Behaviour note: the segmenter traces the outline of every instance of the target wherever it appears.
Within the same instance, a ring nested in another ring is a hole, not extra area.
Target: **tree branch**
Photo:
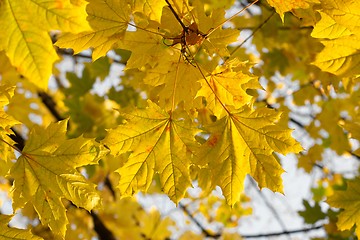
[[[90,214],[93,220],[94,225],[94,229],[98,236],[100,240],[116,240],[115,236],[113,234],[104,224],[98,216],[92,210]]]
[[[38,95],[41,99],[43,103],[55,118],[58,121],[64,120],[64,119],[59,113],[56,109],[56,104],[52,97],[45,92],[38,92]]]
[[[265,204],[273,215],[278,223],[279,223],[280,227],[283,229],[283,233],[286,234],[287,234],[286,226],[285,225],[278,213],[275,209],[269,202],[267,199],[260,190],[254,180],[250,178],[251,187],[252,185],[257,191],[260,197],[264,202]],[[289,235],[288,238],[290,239]]]
[[[233,49],[230,54],[231,57],[239,48],[240,48],[251,38],[253,37],[255,33],[263,27],[271,18],[275,13],[275,11],[272,11],[272,12],[260,25],[253,29],[253,31],[247,38],[243,40],[241,44]]]
[[[180,203],[179,202],[179,207],[186,213],[191,220],[191,221],[195,223],[195,224],[201,231],[204,236],[205,234],[205,237],[213,238],[216,239],[221,237],[221,233],[214,234],[208,231],[193,215],[186,206]]]
[[[249,235],[241,235],[242,238],[255,238],[268,237],[275,236],[288,235],[292,234],[299,233],[307,232],[320,229],[324,227],[323,225],[318,225],[320,226],[317,226],[306,228],[294,230],[289,231],[285,231],[270,233],[263,234]]]

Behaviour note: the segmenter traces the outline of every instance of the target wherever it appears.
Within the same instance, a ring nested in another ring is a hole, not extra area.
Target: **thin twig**
[[[253,37],[255,33],[263,27],[270,19],[275,13],[275,11],[272,11],[272,12],[260,25],[256,27],[250,35],[244,40],[243,40],[241,44],[235,48],[234,48],[230,54],[230,56],[232,55],[240,48],[251,38]]]
[[[285,231],[270,233],[263,234],[249,235],[241,235],[242,238],[253,238],[270,237],[275,236],[288,235],[298,233],[302,233],[316,230],[320,229],[324,227],[323,225],[318,225],[320,226],[317,226],[306,228],[294,230],[289,231]]]
[[[195,217],[189,210],[186,206],[180,203],[179,202],[179,207],[184,211],[191,220],[191,221],[195,223],[195,224],[201,231],[205,236],[206,237],[215,238],[213,239],[219,238],[221,237],[221,233],[216,233],[214,234],[208,231]]]
[[[257,186],[257,185],[253,179],[250,180],[251,186],[252,186],[256,189],[260,197],[264,202],[265,204],[271,212],[280,226],[283,230],[284,234],[286,234],[288,232],[284,223],[278,213],[273,206],[269,202],[267,199],[259,189]],[[288,238],[290,239],[289,235]]]

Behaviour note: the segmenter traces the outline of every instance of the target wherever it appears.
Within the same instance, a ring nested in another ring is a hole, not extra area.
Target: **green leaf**
[[[309,202],[307,200],[303,200],[303,205],[305,206],[305,210],[301,211],[298,212],[300,216],[304,218],[305,223],[310,224],[314,224],[318,221],[323,219],[326,218],[327,215],[326,214],[322,212],[321,208],[318,202],[315,203],[314,206],[311,206]]]

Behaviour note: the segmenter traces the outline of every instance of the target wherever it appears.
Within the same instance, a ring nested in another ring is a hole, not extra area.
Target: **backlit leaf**
[[[21,240],[42,240],[43,238],[33,235],[30,230],[26,230],[22,229],[12,228],[8,226],[9,221],[11,220],[12,216],[4,215],[1,214],[0,217],[0,238],[2,239]]]
[[[230,116],[226,116],[210,127],[212,134],[206,143],[204,144],[202,152],[198,156],[200,165],[205,166],[208,164],[209,171],[213,185],[219,185],[222,189],[225,197],[229,205],[234,205],[239,199],[244,186],[244,179],[246,174],[250,174],[258,183],[260,188],[267,187],[273,191],[282,193],[283,189],[281,177],[283,171],[278,161],[274,155],[274,152],[285,154],[292,152],[296,153],[302,150],[301,145],[291,138],[291,130],[283,128],[274,124],[280,118],[280,114],[268,109],[263,108],[255,110],[252,110],[245,106],[239,110],[235,110]]]
[[[127,161],[124,166],[116,171],[120,174],[119,189],[123,196],[131,195],[139,191],[146,191],[149,187],[155,173],[159,173],[161,185],[164,192],[176,203],[183,197],[187,188],[191,185],[189,173],[190,160],[188,156],[190,152],[188,147],[194,139],[195,132],[181,120],[172,119],[171,115],[161,110],[158,106],[153,103],[149,102],[149,107],[142,110],[138,110],[133,113],[125,115],[128,123],[109,131],[107,136],[103,141],[110,149],[113,155],[118,155],[130,151],[131,153]]]
[[[93,30],[82,32],[78,34],[68,33],[60,36],[56,44],[58,46],[62,48],[72,48],[75,54],[91,47],[94,49],[92,57],[94,61],[103,56],[121,39],[127,27],[130,20],[130,10],[126,1],[118,0],[91,0],[86,9],[88,16],[87,20],[88,20]]]
[[[283,22],[284,22],[284,13],[287,12],[288,12],[294,9],[306,9],[310,7],[311,5],[312,4],[321,2],[318,0],[267,0],[270,6],[274,7],[276,11],[280,16]]]
[[[63,198],[70,200],[77,206],[90,210],[96,207],[100,204],[100,197],[95,189],[95,185],[87,181],[75,168],[91,164],[96,164],[99,159],[105,152],[98,147],[93,140],[81,137],[67,140],[65,135],[66,131],[67,120],[56,123],[50,124],[46,130],[36,126],[31,132],[30,136],[20,156],[10,171],[11,178],[14,178],[14,184],[12,190],[13,205],[14,209],[24,206],[25,203],[30,202],[34,207],[41,221],[44,225],[48,225],[55,235],[60,238],[64,238],[66,230],[67,220],[65,207],[61,200]]]
[[[47,32],[38,28],[34,25],[33,21],[27,13],[27,9],[30,9],[31,6],[27,6],[32,1],[12,1],[6,0],[1,2],[0,7],[0,24],[4,30],[0,36],[0,49],[5,50],[6,54],[9,58],[13,66],[17,67],[19,72],[39,87],[43,89],[47,88],[48,80],[52,72],[52,65],[58,58],[51,41],[50,37]]]
[[[360,236],[360,205],[360,178],[356,178],[356,179],[348,182],[346,191],[335,191],[334,195],[333,195],[326,200],[332,207],[340,208],[345,209],[339,215],[337,225],[340,230],[344,230],[351,229],[356,223],[356,233],[359,238]]]

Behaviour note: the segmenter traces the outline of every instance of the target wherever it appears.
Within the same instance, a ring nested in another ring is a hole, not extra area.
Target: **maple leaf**
[[[203,78],[198,68],[190,64],[178,53],[167,59],[166,60],[162,60],[162,64],[155,67],[149,70],[147,75],[144,79],[144,83],[155,86],[164,85],[160,91],[159,89],[158,97],[160,106],[167,110],[173,109],[179,102],[184,102],[184,106],[187,110],[194,106],[194,99],[196,96],[196,94],[200,87],[198,80]]]
[[[112,154],[116,156],[131,151],[129,158],[124,165],[116,171],[120,174],[120,179],[118,187],[123,196],[133,195],[136,191],[147,191],[151,183],[155,172],[159,172],[161,186],[164,192],[177,204],[184,195],[187,187],[191,185],[189,173],[190,160],[189,159],[189,146],[195,141],[194,138],[196,131],[187,125],[184,121],[172,119],[172,116],[162,110],[155,104],[149,101],[149,105],[147,109],[138,110],[130,114],[124,115],[128,123],[109,131],[103,143],[110,148]]]
[[[0,23],[3,29],[7,29],[0,36],[0,49],[5,50],[6,54],[9,58],[13,66],[17,67],[18,71],[37,86],[43,89],[47,88],[48,80],[52,72],[52,65],[58,58],[51,41],[48,31],[56,29],[66,31],[79,31],[89,29],[81,6],[76,6],[72,4],[68,0],[56,1],[39,0],[27,1],[11,1],[7,0],[1,2],[0,9]]]
[[[321,70],[329,72],[339,76],[346,77],[350,77],[355,76],[360,74],[360,51],[359,38],[355,35],[350,35],[352,36],[343,37],[332,40],[324,41],[321,43],[326,47],[317,55],[313,64],[319,67]]]
[[[200,79],[201,89],[197,92],[197,96],[204,96],[207,102],[207,108],[212,111],[213,114],[219,118],[223,117],[226,114],[225,107],[228,106],[239,108],[251,102],[253,96],[246,93],[246,89],[259,89],[261,87],[256,78],[245,73],[240,70],[245,65],[237,60],[232,60],[223,66],[219,66],[205,79]]]
[[[321,2],[318,0],[272,0],[267,0],[270,6],[274,7],[276,11],[280,16],[283,22],[284,22],[284,13],[287,12],[288,12],[294,9],[306,9],[310,7],[312,5]]]
[[[166,1],[164,0],[129,0],[130,3],[132,7],[132,11],[135,13],[139,13],[144,15],[150,20],[154,20],[160,22],[162,14],[162,11],[163,7],[167,5]]]
[[[85,31],[78,34],[67,33],[59,37],[59,38],[55,45],[64,48],[72,48],[75,54],[91,47],[93,51],[92,57],[94,61],[103,56],[111,49],[113,48],[114,44],[118,43],[120,39],[124,34],[128,26],[130,19],[130,8],[126,1],[118,0],[90,0],[86,10],[88,14],[87,19],[93,30],[91,31]]]
[[[339,214],[338,219],[337,225],[340,230],[344,230],[351,229],[356,223],[356,233],[359,238],[360,236],[360,227],[359,229],[360,223],[360,211],[359,213],[360,207],[360,179],[356,178],[355,180],[349,181],[347,183],[347,189],[344,191],[335,191],[335,193],[326,200],[332,207],[341,208],[345,209]]]
[[[323,38],[332,39],[341,37],[346,36],[350,36],[351,34],[360,35],[360,17],[358,13],[360,10],[360,1],[325,0],[321,1],[322,8],[319,8],[318,12],[320,13],[321,18],[315,25],[311,35],[317,38]]]
[[[0,238],[3,239],[22,240],[42,240],[43,238],[33,235],[30,230],[18,229],[9,227],[8,224],[12,217],[13,216],[3,215],[1,213],[0,218]]]
[[[5,129],[7,129],[17,124],[20,124],[20,122],[16,120],[12,117],[5,113],[5,112],[3,109],[4,106],[9,104],[9,102],[14,93],[15,87],[15,86],[4,85],[0,85],[0,128]]]
[[[319,203],[317,202],[315,202],[314,206],[311,206],[309,202],[307,200],[303,200],[303,204],[305,208],[306,209],[302,211],[298,211],[298,214],[303,217],[306,223],[309,224],[314,224],[318,221],[323,219],[326,218],[326,214],[323,212],[322,211]]]
[[[100,197],[95,189],[95,185],[86,181],[86,179],[75,168],[96,163],[106,152],[99,147],[93,140],[81,137],[74,139],[66,139],[66,132],[67,120],[51,124],[45,129],[35,126],[31,132],[28,140],[18,159],[10,171],[10,175],[14,180],[14,184],[12,188],[13,208],[16,209],[25,205],[29,201],[34,207],[41,221],[44,225],[48,225],[55,235],[60,238],[64,238],[68,221],[66,215],[66,210],[61,200],[62,198],[66,198],[77,206],[90,210],[96,207],[100,204]]]
[[[239,30],[227,28],[228,29],[223,29],[222,26],[227,20],[225,18],[225,9],[216,9],[209,14],[206,14],[204,10],[204,4],[199,1],[195,1],[194,6],[196,10],[195,15],[198,20],[198,25],[199,31],[205,34],[205,39],[203,39],[202,45],[206,50],[211,57],[214,53],[220,56],[228,56],[229,54],[227,47],[230,43],[236,42],[238,37],[240,33]]]
[[[282,184],[281,175],[283,171],[273,152],[278,152],[282,154],[286,154],[290,152],[300,152],[302,148],[291,136],[290,131],[274,124],[279,120],[281,114],[269,109],[263,108],[252,110],[246,105],[240,109],[232,112],[209,127],[209,130],[212,134],[205,144],[203,144],[202,149],[197,155],[199,165],[208,169],[209,174],[201,176],[209,178],[212,183],[211,187],[218,185],[222,188],[223,193],[229,205],[233,206],[239,199],[244,186],[244,179],[247,174],[253,176],[258,183],[260,188],[266,187],[275,192],[282,192]]]
[[[156,30],[149,28],[145,31],[140,29],[135,32],[127,32],[123,40],[122,41],[121,48],[131,51],[131,55],[126,65],[126,69],[135,68],[141,68],[147,64],[153,67],[157,64],[161,65],[162,59],[166,60],[166,58],[174,53],[170,48],[163,43],[163,38],[160,34],[155,34]]]
[[[321,18],[316,24],[311,34],[313,37],[329,39],[321,42],[326,47],[317,55],[313,64],[319,67],[321,70],[329,72],[342,77],[350,77],[359,75],[360,57],[360,44],[359,46],[360,29],[359,25],[360,21],[360,17],[358,13],[360,9],[360,1],[355,1],[326,0],[321,2],[322,6],[318,11],[319,11]]]

